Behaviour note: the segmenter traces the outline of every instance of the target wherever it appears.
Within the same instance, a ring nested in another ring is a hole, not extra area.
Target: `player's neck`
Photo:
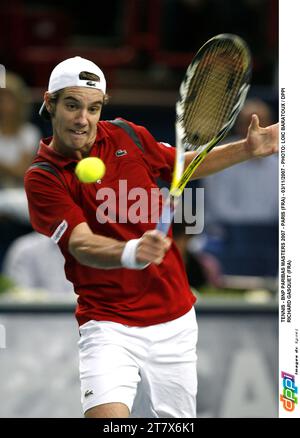
[[[89,156],[90,151],[92,147],[92,145],[87,145],[80,149],[76,150],[66,146],[56,141],[57,140],[53,137],[49,145],[49,147],[50,147],[55,150],[59,154],[69,158],[73,158],[79,160]]]

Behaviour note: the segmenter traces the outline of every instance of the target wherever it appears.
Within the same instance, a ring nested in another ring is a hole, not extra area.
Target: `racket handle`
[[[175,209],[177,204],[174,199],[173,197],[168,197],[168,198],[163,207],[163,209],[158,223],[157,224],[156,229],[162,233],[162,234],[167,235],[173,219],[175,213]]]

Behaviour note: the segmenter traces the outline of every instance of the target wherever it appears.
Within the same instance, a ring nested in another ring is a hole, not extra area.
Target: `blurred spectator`
[[[24,173],[30,164],[34,154],[35,154],[41,135],[37,127],[29,122],[29,93],[26,85],[20,77],[13,73],[7,71],[6,78],[6,88],[0,88],[0,188],[9,187],[19,187],[23,186],[23,179]]]
[[[23,174],[30,164],[38,146],[41,135],[37,127],[29,122],[30,117],[29,90],[21,77],[11,72],[6,72],[6,88],[0,88],[0,187],[2,198],[13,196],[11,190],[23,190]],[[14,213],[10,214],[6,207],[0,203],[0,271],[4,255],[8,247],[15,238],[31,231],[32,227],[29,223],[17,220]],[[18,196],[14,192],[14,196]]]
[[[186,224],[182,223],[175,223],[173,225],[173,237],[176,245],[183,259],[185,266],[190,286],[194,288],[198,289],[205,285],[210,285],[218,288],[223,286],[223,279],[220,265],[215,257],[208,253],[197,251],[194,241],[195,238],[185,233],[185,228]]]
[[[15,240],[9,248],[6,254],[3,265],[3,273],[20,287],[34,289],[41,289],[53,293],[66,293],[73,292],[73,285],[66,279],[64,271],[64,259],[56,244],[49,238],[36,232],[32,232]]]
[[[207,177],[204,182],[205,190],[205,235],[201,237],[204,244],[204,249],[215,255],[221,263],[224,273],[240,275],[259,275],[276,276],[278,267],[277,257],[278,247],[278,156],[272,156],[265,159],[258,159],[243,163],[217,174]],[[256,113],[260,120],[261,126],[267,126],[273,122],[272,110],[264,101],[257,99],[248,99],[236,123],[234,135],[225,141],[234,141],[244,137],[252,114]]]

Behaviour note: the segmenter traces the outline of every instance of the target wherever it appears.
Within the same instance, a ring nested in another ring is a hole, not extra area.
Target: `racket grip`
[[[174,201],[170,196],[167,201],[165,203],[158,223],[157,224],[156,229],[162,233],[162,234],[167,235],[173,219],[175,212],[175,203]]]

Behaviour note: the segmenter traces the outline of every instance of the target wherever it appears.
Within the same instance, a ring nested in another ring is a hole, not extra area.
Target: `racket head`
[[[171,189],[171,193],[176,196],[180,195],[184,187],[180,186],[180,180],[184,166],[183,154],[187,150],[197,150],[199,154],[206,153],[225,136],[232,127],[244,103],[250,85],[252,66],[250,50],[244,40],[235,34],[221,34],[212,38],[201,47],[190,64],[180,85],[179,98],[176,104],[176,158]]]

